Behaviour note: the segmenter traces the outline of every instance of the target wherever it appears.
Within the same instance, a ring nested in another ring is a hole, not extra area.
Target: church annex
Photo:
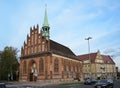
[[[22,48],[21,49],[20,66],[20,80],[29,81],[33,81],[34,79],[34,73],[36,73],[37,79],[35,80],[41,80],[58,79],[67,79],[81,78],[82,72],[82,63],[74,53],[67,47],[54,41],[50,39],[50,32],[49,34],[50,27],[48,23],[47,14],[47,12],[45,8],[45,12],[44,21],[42,26],[43,27],[39,29],[39,28],[38,24],[36,27],[30,28],[30,33],[31,34],[27,35],[27,39],[24,43]]]

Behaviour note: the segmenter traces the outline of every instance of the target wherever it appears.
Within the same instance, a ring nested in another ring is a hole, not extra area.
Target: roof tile
[[[115,63],[109,55],[101,55],[105,64],[115,64]],[[89,54],[83,54],[85,55],[80,55],[76,56],[80,59],[79,60],[85,61],[83,60],[88,60],[89,58]],[[95,58],[96,60],[97,53],[90,53],[90,58],[92,63],[95,63]]]
[[[50,40],[50,51],[53,53],[57,54],[71,58],[73,58],[79,60],[75,54],[71,51],[71,49],[63,45],[56,42],[52,40]]]
[[[85,55],[80,55],[76,56],[80,59],[78,60],[85,60],[89,59],[89,54],[83,54]],[[97,53],[90,53],[90,58],[92,63],[96,62],[95,61],[95,60]]]

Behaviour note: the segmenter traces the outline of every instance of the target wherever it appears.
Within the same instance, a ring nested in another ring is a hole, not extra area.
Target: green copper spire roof
[[[47,9],[46,8],[47,6],[45,4],[45,13],[43,26],[48,26],[49,27],[47,15]]]

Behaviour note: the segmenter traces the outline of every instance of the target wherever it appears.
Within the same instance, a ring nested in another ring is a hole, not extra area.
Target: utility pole
[[[91,37],[87,37],[89,38],[85,38],[85,40],[88,40],[88,55],[90,67],[89,72],[90,70],[89,74],[91,79],[92,77],[91,67],[91,63],[90,52],[90,45],[89,40],[93,38]]]

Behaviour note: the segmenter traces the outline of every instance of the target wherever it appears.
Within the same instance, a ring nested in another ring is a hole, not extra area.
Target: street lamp
[[[91,65],[90,52],[90,45],[89,40],[93,38],[91,37],[87,37],[89,38],[85,38],[85,40],[88,40],[88,52],[90,65],[90,78],[92,78]]]

